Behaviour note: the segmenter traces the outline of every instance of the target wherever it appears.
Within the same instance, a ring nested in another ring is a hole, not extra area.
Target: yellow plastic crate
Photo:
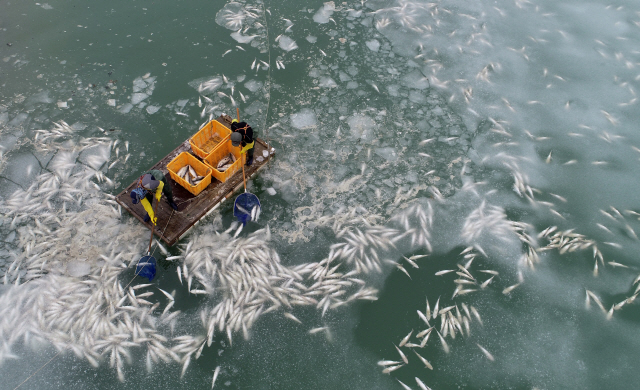
[[[206,188],[211,182],[211,173],[212,171],[210,167],[199,160],[188,152],[183,152],[166,165],[172,179],[186,189],[195,196],[196,196]],[[186,165],[190,165],[196,172],[200,176],[204,176],[204,178],[198,185],[193,186],[182,178],[178,176],[177,172]]]
[[[211,168],[213,177],[224,183],[227,180],[234,175],[237,171],[241,169],[246,160],[246,154],[240,154],[241,148],[239,147],[233,147],[230,138],[216,147],[203,161]],[[236,158],[236,162],[231,165],[228,169],[223,172],[217,170],[216,167],[220,160],[230,153],[232,153]]]
[[[220,143],[229,138],[231,134],[231,130],[216,120],[212,120],[201,129],[189,140],[193,153],[197,156],[203,159],[209,155]]]

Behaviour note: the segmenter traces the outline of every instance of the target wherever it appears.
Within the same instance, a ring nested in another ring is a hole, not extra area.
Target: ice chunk
[[[346,119],[346,123],[350,126],[351,133],[354,138],[360,138],[364,140],[369,140],[373,139],[373,133],[376,128],[376,124],[374,120],[370,117],[366,115],[362,114],[356,114]]]
[[[332,88],[337,86],[336,82],[330,77],[325,77],[320,77],[319,84],[320,87],[328,88]]]
[[[124,114],[126,114],[130,112],[133,107],[134,106],[130,103],[123,104],[119,111]]]
[[[40,166],[39,162],[33,154],[29,153],[18,155],[12,155],[5,163],[3,174],[2,175],[25,188],[29,187],[32,183],[34,179],[40,172]]]
[[[188,102],[188,99],[184,99],[182,100],[178,100],[176,104],[178,104],[176,105],[183,108]]]
[[[313,19],[316,23],[324,24],[329,22],[330,18],[335,10],[335,3],[332,1],[324,3],[323,7],[321,8],[314,14]]]
[[[279,44],[280,48],[288,52],[294,50],[298,48],[298,46],[295,41],[291,38],[285,35],[283,35],[279,40]]]
[[[260,81],[252,80],[248,80],[244,85],[249,91],[254,92],[255,92],[261,89],[263,85],[264,84]]]
[[[291,124],[294,128],[301,129],[314,128],[317,124],[317,120],[315,112],[312,110],[307,108],[300,111],[291,115]]]
[[[77,277],[81,277],[89,274],[91,269],[91,265],[83,261],[72,261],[67,264],[67,274],[71,276]]]
[[[49,96],[48,97],[49,93],[48,91],[44,91],[33,95],[26,100],[25,104],[30,105],[41,103],[47,104],[52,103],[53,103],[53,98],[52,100]]]
[[[374,40],[366,41],[365,43],[368,48],[372,51],[374,52],[378,52],[380,47],[380,42],[376,39],[372,39]]]
[[[57,104],[58,108],[67,108],[68,106],[66,101],[58,101]]]
[[[15,240],[16,234],[16,232],[15,231],[11,231],[11,233],[9,233],[5,239],[6,242],[11,243]],[[274,191],[275,193],[275,190]]]
[[[276,193],[277,193],[275,189],[271,187],[267,188],[266,190],[268,194],[274,196],[272,195],[276,195]]]
[[[216,15],[215,20],[217,24],[226,28],[230,30],[237,31],[242,28],[246,18],[247,18],[247,14],[244,9],[242,4],[233,1],[226,4]]]
[[[421,72],[417,70],[413,70],[406,75],[402,78],[403,84],[404,85],[410,88],[422,89],[426,89],[430,86],[427,77],[423,76]]]
[[[306,40],[311,43],[312,43],[312,44],[317,42],[317,37],[309,35],[309,36],[306,37]]]
[[[116,100],[114,99],[108,99],[108,105],[111,106],[115,107],[116,105]]]
[[[148,114],[154,114],[159,111],[161,107],[159,106],[150,105],[146,107],[146,110]]]
[[[139,78],[134,79],[133,84],[133,93],[142,91],[147,88],[147,84],[141,77],[137,77]]]
[[[26,113],[20,113],[9,122],[9,125],[12,126],[17,126],[21,124],[28,118],[28,114]],[[64,102],[65,104],[65,108],[66,106],[66,102]]]
[[[248,35],[250,36],[242,35],[239,31],[230,34],[233,39],[242,44],[245,44],[251,42],[258,35]]]
[[[95,170],[100,169],[110,158],[110,153],[111,149],[109,145],[99,145],[90,147],[83,150],[79,157],[79,161],[89,166]]]
[[[263,155],[265,158],[268,157],[269,154],[267,150],[263,150]]]
[[[41,5],[42,8],[48,10],[54,9],[53,8],[53,7],[47,3],[45,3]]]
[[[387,148],[376,148],[375,150],[375,154],[381,157],[382,157],[388,161],[392,162],[396,161],[398,157],[396,152],[394,148],[390,147],[385,147]]]
[[[7,112],[3,112],[1,113],[0,114],[0,125],[2,125],[8,121],[8,114]]]
[[[425,99],[424,93],[418,90],[411,90],[409,93],[409,100],[415,103],[417,103],[421,104],[426,102],[426,97]]]
[[[133,93],[131,99],[131,104],[135,105],[141,102],[147,98],[149,96],[145,93]]]

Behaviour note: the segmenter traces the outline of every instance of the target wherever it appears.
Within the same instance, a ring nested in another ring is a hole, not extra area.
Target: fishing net
[[[234,206],[234,216],[244,225],[251,220],[257,220],[259,215],[261,206],[258,197],[254,194],[245,192],[238,196],[235,201]]]
[[[152,256],[143,256],[139,261],[136,268],[136,275],[147,278],[150,282],[153,280],[156,274],[156,259]]]

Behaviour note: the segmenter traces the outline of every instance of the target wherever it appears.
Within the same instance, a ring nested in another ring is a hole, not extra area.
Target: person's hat
[[[232,146],[236,147],[240,146],[240,144],[242,140],[242,136],[241,134],[237,132],[233,132],[231,135]]]
[[[238,123],[238,120],[237,119],[233,119],[231,123]]]
[[[140,200],[144,198],[146,194],[145,190],[141,188],[135,188],[137,189],[132,190],[130,194],[131,199],[133,204],[137,204],[141,201]]]
[[[145,174],[142,178],[141,183],[144,188],[149,190],[153,190],[157,188],[159,184],[159,181],[155,179],[154,175],[149,174]]]

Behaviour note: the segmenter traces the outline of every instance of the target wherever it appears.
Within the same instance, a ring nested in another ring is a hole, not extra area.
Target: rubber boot
[[[149,223],[150,221],[150,215],[149,217],[148,213],[144,216],[143,220],[145,223]]]

